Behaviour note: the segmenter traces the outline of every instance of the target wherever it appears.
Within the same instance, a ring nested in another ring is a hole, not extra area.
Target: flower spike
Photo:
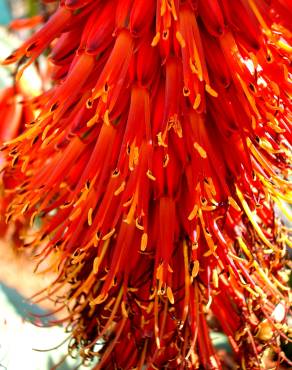
[[[210,338],[210,313],[215,317],[229,341],[238,365],[244,369],[262,369],[266,349],[273,350],[281,361],[280,337],[289,341],[287,323],[289,300],[285,251],[289,241],[287,230],[276,216],[275,203],[286,210],[284,202],[291,202],[291,75],[291,1],[267,0],[151,0],[144,2],[137,0],[101,1],[61,0],[57,10],[44,26],[3,62],[7,64],[25,59],[28,66],[46,49],[50,50],[52,87],[38,97],[38,115],[23,134],[5,144],[4,152],[7,158],[4,176],[11,199],[7,212],[8,220],[17,221],[25,216],[33,225],[36,217],[42,222],[29,246],[38,253],[38,266],[58,273],[57,277],[48,293],[49,297],[58,294],[68,308],[68,316],[58,321],[67,324],[71,337],[69,354],[78,352],[85,362],[98,355],[99,361],[94,369],[137,369],[187,368],[222,369],[223,364]]]

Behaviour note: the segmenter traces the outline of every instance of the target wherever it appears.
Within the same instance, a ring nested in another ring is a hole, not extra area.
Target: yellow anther
[[[161,35],[160,32],[157,32],[155,36],[152,41],[151,46],[153,47],[157,46],[160,40]]]
[[[92,218],[93,208],[90,208],[88,212],[88,225],[91,226],[92,224]]]
[[[192,278],[194,278],[198,275],[200,266],[199,263],[199,261],[197,260],[193,262],[193,266],[191,274]]]
[[[189,221],[191,221],[196,217],[198,210],[198,206],[199,205],[195,204],[193,209],[189,215],[188,218]]]
[[[193,105],[193,109],[195,110],[198,109],[199,105],[200,107],[201,101],[201,94],[198,93],[196,96],[195,101]]]
[[[186,43],[182,35],[178,30],[176,33],[176,38],[178,41],[181,47],[181,48],[185,48],[186,44]]]
[[[174,298],[173,293],[171,287],[167,287],[166,292],[168,298],[170,303],[173,304],[174,304]]]
[[[147,247],[148,240],[148,236],[147,233],[143,233],[141,239],[141,243],[140,247],[141,251],[145,251]]]
[[[124,191],[126,184],[126,183],[124,180],[119,187],[114,193],[115,196],[117,196]]]
[[[194,147],[202,158],[205,159],[207,158],[207,154],[205,150],[203,149],[201,145],[196,142],[194,143]]]
[[[155,177],[149,169],[146,174],[149,179],[153,181],[156,181],[156,178]]]
[[[214,97],[218,97],[218,93],[208,84],[206,84],[205,87],[206,92],[210,94],[210,95]]]
[[[115,233],[115,229],[114,227],[111,231],[102,237],[102,240],[106,241],[107,240],[110,238],[111,238],[111,236]]]

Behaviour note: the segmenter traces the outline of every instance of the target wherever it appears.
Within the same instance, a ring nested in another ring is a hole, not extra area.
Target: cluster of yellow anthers
[[[286,212],[285,202],[291,200],[291,186],[289,182],[291,130],[291,0],[61,0],[57,10],[43,27],[6,59],[5,63],[25,62],[18,75],[46,49],[50,47],[53,87],[32,101],[40,113],[35,121],[27,123],[27,130],[4,147],[4,151],[12,160],[5,170],[3,181],[8,184],[13,196],[6,219],[16,220],[24,214],[33,224],[36,216],[41,219],[41,225],[30,245],[39,253],[40,265],[57,272],[57,279],[47,292],[50,297],[63,294],[59,300],[70,312],[62,321],[69,323],[71,337],[69,353],[78,351],[85,361],[96,355],[101,357],[95,369],[139,369],[188,368],[221,369],[222,364],[210,340],[208,313],[212,312],[229,341],[241,369],[263,369],[262,356],[267,350],[273,351],[280,362],[285,359],[280,344],[288,339],[287,319],[289,295],[285,270],[285,251],[288,243],[287,230],[275,216],[274,203]]]

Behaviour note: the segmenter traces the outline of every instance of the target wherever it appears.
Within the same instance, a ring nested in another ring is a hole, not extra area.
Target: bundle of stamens
[[[290,70],[292,1],[285,0],[61,0],[57,10],[43,27],[5,60],[7,64],[24,61],[16,77],[50,47],[49,58],[54,67],[52,73],[53,87],[38,98],[40,113],[23,134],[8,143],[3,150],[12,160],[5,170],[5,179],[14,179],[13,196],[7,217],[14,221],[25,215],[33,223],[37,215],[42,225],[29,246],[39,251],[39,266],[50,264],[57,277],[51,288],[43,293],[51,297],[62,293],[62,304],[68,308],[68,316],[59,321],[67,323],[71,333],[69,353],[79,352],[85,361],[95,356],[101,357],[95,369],[197,369],[222,369],[210,338],[206,313],[212,312],[229,341],[241,369],[263,369],[262,354],[270,347],[280,362],[284,359],[280,344],[288,339],[287,319],[289,294],[285,275],[287,231],[275,215],[274,204],[286,211],[285,202],[291,201],[289,174],[291,163],[291,77]]]

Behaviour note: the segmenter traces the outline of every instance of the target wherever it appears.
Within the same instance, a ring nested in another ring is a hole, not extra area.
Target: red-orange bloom
[[[43,222],[30,246],[38,250],[41,265],[44,260],[59,275],[47,295],[63,294],[63,301],[70,311],[63,321],[69,323],[72,339],[69,346],[70,354],[78,350],[85,361],[96,355],[101,357],[96,369],[139,369],[188,368],[221,369],[221,364],[210,339],[206,313],[213,312],[229,340],[241,369],[262,369],[262,354],[271,347],[281,360],[279,338],[287,339],[287,325],[288,289],[285,285],[285,249],[288,242],[285,228],[275,216],[274,203],[285,209],[284,202],[291,200],[291,187],[289,183],[291,130],[291,77],[290,70],[291,42],[291,1],[273,0],[110,0],[106,1],[80,0],[62,0],[59,7],[47,23],[8,58],[5,63],[26,61],[18,74],[50,46],[53,87],[38,98],[40,113],[23,134],[5,145],[5,152],[14,159],[5,171],[5,180],[18,179],[7,215],[13,220],[24,214],[33,222],[37,215]]]
[[[30,100],[31,99],[20,84],[16,83],[14,86],[8,87],[0,91],[0,110],[1,114],[0,135],[0,143],[6,142],[14,138],[24,130],[26,122],[33,120],[34,116]],[[3,194],[3,173],[2,171],[5,166],[5,156],[0,152],[0,166],[1,170],[0,185],[0,190],[1,194],[0,201],[0,236],[3,237],[7,235],[8,227],[7,223],[5,220],[5,213],[12,199],[13,195],[9,192],[8,188],[14,188],[17,183],[11,176],[6,182],[6,195]],[[17,245],[21,244],[19,237],[19,233],[25,222],[23,218],[20,222],[16,222],[13,226],[14,230],[10,230],[13,234],[14,244]]]

